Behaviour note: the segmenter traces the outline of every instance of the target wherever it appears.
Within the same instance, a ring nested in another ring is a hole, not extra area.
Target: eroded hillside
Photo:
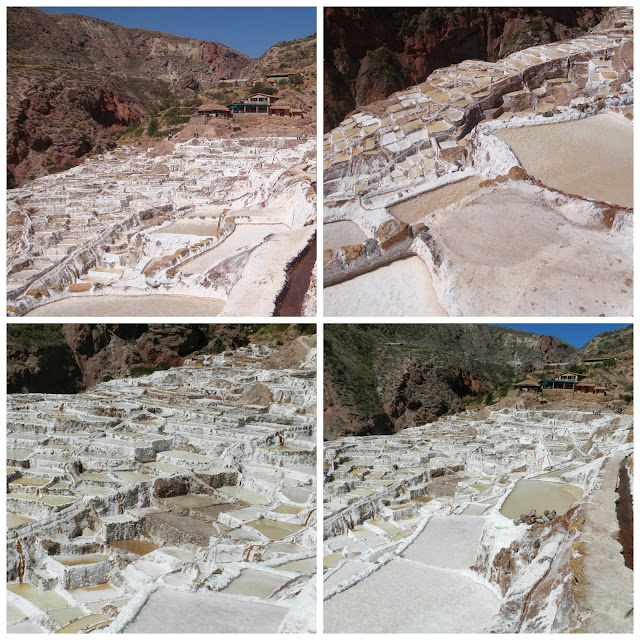
[[[482,394],[493,392],[512,381],[519,362],[519,371],[532,371],[549,363],[569,358],[577,351],[574,347],[550,336],[531,334],[507,328],[484,325],[395,325],[327,325],[325,329],[325,414],[325,438],[332,439],[348,433],[363,434],[390,433],[418,423],[428,422],[443,414],[464,410],[465,403]]]

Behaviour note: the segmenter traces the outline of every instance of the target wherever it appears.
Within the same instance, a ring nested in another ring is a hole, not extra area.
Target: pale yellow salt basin
[[[363,244],[367,239],[367,237],[363,230],[355,223],[351,221],[341,221],[328,223],[323,226],[323,248],[336,250],[343,246]]]
[[[528,513],[534,508],[541,515],[545,510],[555,511],[560,515],[565,514],[574,503],[581,498],[583,494],[581,489],[575,485],[553,482],[547,482],[539,480],[527,479],[529,480],[519,480],[499,511],[503,515],[512,519],[518,518],[521,514]]]
[[[424,262],[417,255],[409,258],[395,261],[391,264],[363,274],[345,282],[325,288],[323,292],[325,315],[333,317],[337,316],[386,317],[390,316],[417,317],[447,316],[447,314],[440,304],[435,292],[431,276]]]
[[[524,127],[516,127],[499,130],[494,134],[510,146],[526,171],[546,185],[571,193],[624,206],[633,206],[633,126],[610,114],[600,114],[590,117],[566,122]]]
[[[273,520],[266,518],[261,519],[246,523],[248,524],[246,525],[255,529],[271,540],[279,540],[295,533],[300,530],[303,526]]]
[[[389,213],[399,220],[407,224],[412,224],[420,220],[432,212],[458,202],[478,189],[483,178],[476,176],[442,186],[389,207]]]
[[[138,317],[209,317],[219,315],[226,303],[222,300],[210,298],[198,298],[189,296],[155,295],[145,296],[119,296],[115,295],[93,296],[76,296],[53,302],[36,308],[28,312],[25,316],[38,317],[48,317],[52,316],[65,317],[85,316],[90,317],[113,317],[117,316]]]

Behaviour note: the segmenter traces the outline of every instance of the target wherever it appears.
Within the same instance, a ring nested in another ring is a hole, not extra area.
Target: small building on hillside
[[[246,78],[230,78],[224,77],[220,79],[220,84],[225,84],[229,86],[233,86],[234,88],[245,87],[253,87],[254,81],[250,79]]]
[[[600,365],[604,363],[607,358],[596,358],[592,359],[587,359],[582,362],[586,366],[591,366]]]
[[[271,106],[269,110],[270,115],[275,116],[287,117],[291,117],[292,113],[291,112],[291,107],[288,105],[277,105],[275,106]]]
[[[575,382],[577,382],[587,377],[585,374],[581,374],[573,372],[567,372],[558,376],[558,379],[563,380],[571,380]]]
[[[228,107],[214,103],[209,103],[200,107],[199,107],[195,113],[190,117],[190,123],[194,124],[205,123],[212,118],[231,118],[232,116],[231,110]]]
[[[533,392],[542,392],[542,387],[540,383],[532,379],[528,379],[521,382],[514,384],[513,387],[515,390]]]
[[[291,116],[295,118],[303,119],[304,115],[302,109],[291,109]]]
[[[541,380],[541,385],[544,390],[561,390],[574,391],[575,381],[570,380],[551,379]]]
[[[269,115],[271,104],[279,99],[275,96],[262,93],[251,94],[246,100],[238,100],[233,102],[230,108],[233,113],[254,114]]]
[[[594,382],[586,381],[581,381],[576,384],[574,391],[582,393],[587,393],[601,395],[607,395],[606,391],[606,387],[600,386]]]
[[[294,74],[294,73],[285,72],[283,73],[271,74],[266,76],[265,82],[271,85],[271,86],[275,86],[280,83],[287,83]]]

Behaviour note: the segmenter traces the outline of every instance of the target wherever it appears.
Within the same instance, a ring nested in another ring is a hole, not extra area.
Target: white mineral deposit
[[[266,368],[263,363],[275,352],[269,347],[256,345],[217,355],[197,355],[186,360],[183,366],[137,378],[113,379],[77,395],[10,394],[7,411],[7,582],[7,621],[9,633],[88,633],[93,631],[135,633],[315,632],[316,598],[316,440],[315,339],[302,337],[307,354],[296,369]]]
[[[325,443],[324,530],[324,631],[331,633],[466,633],[495,632],[561,633],[570,631],[631,633],[633,628],[633,570],[625,566],[616,511],[616,489],[623,474],[632,477],[632,416],[577,411],[500,409],[483,418],[468,412],[404,430],[394,435],[349,437]]]
[[[200,137],[173,145],[172,151],[124,147],[90,160],[63,173],[40,178],[8,193],[7,311],[10,316],[114,316],[271,316],[277,312],[277,304],[293,286],[299,292],[298,315],[315,314],[315,295],[304,297],[304,291],[315,293],[315,283],[308,272],[294,276],[296,264],[315,241],[316,197],[314,187],[316,166],[315,141],[301,137],[274,137],[211,139]],[[304,277],[306,282],[291,282],[297,277]]]
[[[468,60],[434,71],[424,81],[351,114],[324,137],[324,284],[331,316],[425,315],[482,316],[632,316],[633,96],[633,10],[615,7],[593,30],[581,37],[527,48],[495,62]],[[413,274],[389,276],[389,264],[412,256],[425,264]],[[383,294],[371,299],[372,281],[379,277]],[[431,312],[434,291],[441,313]]]

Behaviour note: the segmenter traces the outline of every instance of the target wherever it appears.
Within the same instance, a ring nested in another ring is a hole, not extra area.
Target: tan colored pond
[[[283,503],[277,507],[273,509],[273,513],[284,514],[290,514],[294,515],[300,513],[303,509],[303,507],[300,507]]]
[[[519,480],[505,501],[499,513],[511,519],[517,518],[524,513],[529,513],[532,509],[536,509],[538,513],[542,513],[546,510],[555,511],[560,515],[565,514],[574,503],[581,498],[583,494],[581,489],[575,485],[553,482],[547,482],[539,480],[529,479],[527,480]]]
[[[34,309],[24,315],[32,317],[48,317],[52,316],[65,317],[85,316],[90,317],[104,317],[127,316],[131,317],[146,316],[153,317],[164,316],[171,317],[216,316],[224,309],[225,302],[217,299],[201,298],[186,296],[153,295],[145,296],[127,296],[105,295],[103,296],[77,296],[53,302]]]
[[[176,221],[170,225],[158,231],[153,232],[153,234],[181,234],[203,236],[211,237],[218,229],[218,220],[212,219],[203,220],[195,219],[183,219]]]
[[[627,206],[633,206],[633,126],[610,114],[600,114],[574,121],[542,125],[501,129],[494,134],[509,145],[526,171],[547,185],[574,194]]]
[[[341,551],[327,555],[323,557],[323,568],[326,570],[335,567],[344,557]]]
[[[73,556],[67,556],[63,555],[53,556],[56,561],[66,566],[75,566],[95,564],[101,562],[108,560],[108,556],[101,554],[83,554],[85,555]]]
[[[132,539],[115,541],[108,542],[109,547],[126,551],[140,556],[145,555],[159,548],[157,544],[147,541]]]
[[[279,540],[295,533],[301,529],[301,525],[281,522],[265,518],[262,519],[253,521],[246,523],[246,525],[255,529],[271,540]]]
[[[57,593],[53,591],[43,591],[29,583],[8,585],[8,590],[28,600],[44,611],[50,609],[65,607],[70,606],[68,602],[61,596]]]
[[[281,576],[261,571],[250,569],[245,569],[238,578],[234,579],[227,587],[221,590],[221,593],[234,594],[249,596],[253,596],[261,598],[266,598],[277,588],[289,580],[288,578]]]
[[[27,516],[17,515],[7,511],[7,527],[11,527],[18,526],[34,521],[35,519]]]
[[[479,185],[483,179],[475,176],[454,183],[448,184],[389,207],[389,213],[397,219],[407,224],[413,224],[432,212],[458,202],[478,189]]]
[[[217,490],[220,491],[231,497],[241,500],[249,504],[254,505],[267,506],[270,502],[268,498],[257,492],[238,486],[223,486]]]
[[[303,573],[315,573],[317,565],[316,558],[309,558],[300,560],[288,562],[288,563],[278,566],[278,569]]]
[[[343,246],[358,244],[362,244],[367,240],[367,236],[361,228],[355,223],[351,221],[341,221],[324,224],[323,229],[323,248],[337,250]]]

